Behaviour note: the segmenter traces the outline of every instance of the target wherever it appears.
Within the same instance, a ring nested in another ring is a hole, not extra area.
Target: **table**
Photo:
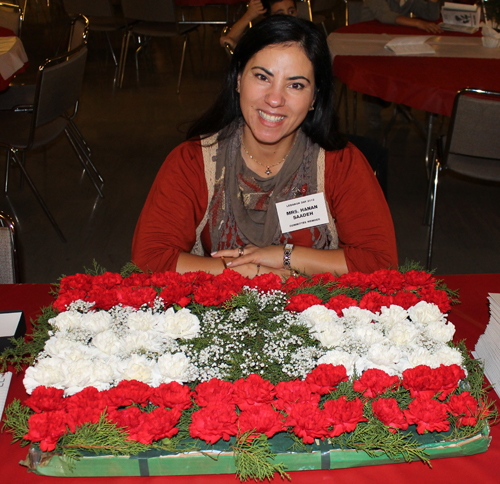
[[[24,67],[28,60],[21,41],[12,31],[6,28],[0,27],[0,91],[7,89],[10,83],[16,74],[24,71]]]
[[[450,116],[457,91],[465,87],[472,87],[500,91],[500,59],[468,59],[465,63],[463,58],[441,58],[410,56],[387,57],[373,56],[335,56],[333,64],[334,74],[352,90],[381,98],[387,101],[405,105],[428,112]],[[429,35],[428,33],[415,28],[383,24],[377,21],[370,21],[355,24],[340,28],[334,33],[365,33],[401,35]],[[444,36],[463,36],[468,34],[453,32],[444,32]]]
[[[339,484],[372,484],[377,481],[386,484],[430,484],[437,483],[441,484],[475,482],[483,484],[497,484],[499,480],[497,464],[500,460],[500,425],[491,428],[492,441],[489,450],[485,453],[472,456],[436,460],[432,461],[432,469],[419,462],[408,464],[398,464],[327,471],[306,471],[290,473],[293,484],[306,484],[328,482]],[[490,292],[500,292],[500,274],[481,274],[477,275],[463,275],[437,276],[453,289],[460,289],[461,304],[452,308],[449,318],[457,327],[456,340],[467,339],[467,348],[473,349],[478,338],[484,331],[489,319],[487,295]],[[0,310],[24,310],[28,327],[30,318],[34,317],[40,307],[49,305],[53,297],[49,294],[50,285],[25,284],[0,286]],[[209,482],[216,484],[234,484],[238,482],[233,475],[204,476],[134,477],[67,478],[61,480],[61,484],[162,484],[166,481],[170,484],[205,484]],[[53,484],[54,478],[29,474],[26,469],[17,463],[27,455],[27,448],[22,448],[17,444],[10,444],[10,435],[0,434],[0,446],[2,482],[19,484]],[[20,375],[14,375],[8,397],[7,404],[14,398],[26,398]],[[275,477],[273,483],[287,482]]]

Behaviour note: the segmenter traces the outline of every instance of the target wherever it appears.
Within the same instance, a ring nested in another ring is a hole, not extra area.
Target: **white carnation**
[[[155,329],[162,332],[166,335],[173,339],[183,339],[185,340],[195,338],[200,333],[200,320],[194,315],[193,315],[189,309],[183,308],[176,312],[171,307],[164,313],[164,317],[160,319]]]
[[[155,364],[154,360],[149,359],[144,355],[133,354],[130,358],[118,362],[117,370],[119,375],[119,380],[135,380],[150,384],[152,381],[152,375]]]
[[[318,365],[322,364],[343,365],[346,369],[347,374],[351,377],[354,372],[354,366],[356,361],[359,357],[355,354],[351,354],[344,351],[338,350],[332,350],[328,352],[318,360]]]
[[[96,334],[108,330],[111,326],[113,320],[110,314],[106,311],[92,311],[83,315],[82,320],[82,326],[91,332]]]
[[[316,324],[310,332],[312,337],[316,338],[320,342],[323,347],[330,348],[339,345],[343,338],[344,334],[344,328],[342,324],[335,323],[330,321],[321,321]]]
[[[136,352],[158,352],[162,349],[163,338],[161,334],[155,331],[130,331],[122,340],[122,350],[124,354],[130,354]]]
[[[148,331],[152,329],[156,324],[158,319],[152,312],[150,308],[146,311],[135,311],[129,314],[127,321],[128,326],[131,330],[142,331]]]
[[[114,355],[119,354],[122,350],[122,340],[111,330],[107,330],[97,334],[93,337],[92,342],[96,348],[107,355]]]
[[[373,344],[370,348],[366,356],[366,358],[372,362],[377,366],[395,367],[401,359],[402,355],[400,349],[395,346],[384,344]]]
[[[432,303],[429,303],[425,301],[421,301],[408,309],[408,313],[412,321],[415,323],[427,324],[434,321],[439,321],[445,317],[440,311],[438,306]]]
[[[371,323],[367,324],[362,324],[354,328],[351,333],[354,338],[365,344],[369,346],[379,343],[381,343],[386,339],[381,331],[377,329],[375,325]]]
[[[445,323],[447,322],[440,320],[442,321],[433,321],[428,324],[425,332],[428,338],[437,342],[446,343],[452,340],[453,336],[455,333],[455,327],[451,322]]]
[[[68,331],[82,327],[82,313],[75,311],[67,311],[60,313],[57,317],[49,319],[48,323],[60,331]]]
[[[448,346],[444,346],[434,352],[435,363],[436,361],[436,367],[440,366],[441,364],[447,366],[454,364],[461,366],[463,362],[463,358],[461,352],[455,348],[451,348]]]
[[[28,394],[30,394],[36,387],[41,385],[49,387],[49,386],[53,386],[57,388],[61,388],[61,383],[64,379],[63,367],[67,363],[62,358],[45,358],[38,361],[35,366],[31,366],[25,371],[24,385]]]
[[[381,324],[386,328],[389,329],[396,324],[406,321],[408,317],[408,312],[400,306],[394,305],[389,306],[391,307],[381,307],[381,313],[375,317],[375,320]]]
[[[308,308],[301,313],[298,317],[300,323],[305,325],[313,329],[316,325],[322,325],[336,322],[340,321],[336,311],[329,309],[322,305],[315,305]]]
[[[400,346],[405,346],[413,344],[418,341],[420,336],[420,332],[414,325],[407,321],[397,323],[387,332],[387,336],[389,340],[391,340],[393,344]]]
[[[167,383],[174,381],[181,383],[189,381],[188,377],[191,365],[189,358],[184,353],[180,352],[179,353],[162,355],[158,360],[158,369],[164,382]]]
[[[435,359],[430,351],[424,348],[420,347],[415,350],[408,355],[408,361],[411,369],[419,365],[426,365],[432,368],[435,368]]]
[[[44,348],[45,352],[50,356],[54,357],[65,358],[71,357],[72,353],[75,352],[80,344],[73,341],[69,340],[58,332],[57,336],[53,336],[48,340],[46,342]]]
[[[357,324],[367,324],[372,322],[376,317],[376,315],[370,311],[366,309],[362,309],[356,306],[353,306],[348,308],[344,308],[342,311],[345,318],[356,320]]]

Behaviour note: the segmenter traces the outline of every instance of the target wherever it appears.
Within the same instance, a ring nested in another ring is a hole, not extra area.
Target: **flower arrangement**
[[[291,447],[304,449],[321,439],[335,448],[360,449],[372,456],[382,452],[397,459],[429,461],[415,436],[430,432],[443,432],[443,439],[461,439],[482,432],[496,412],[486,403],[481,366],[469,357],[463,344],[455,347],[451,342],[455,329],[445,316],[456,296],[430,274],[417,270],[383,270],[371,274],[351,273],[337,278],[330,274],[292,278],[284,283],[275,275],[263,275],[250,280],[228,269],[219,277],[200,272],[181,275],[176,273],[118,275],[113,273],[74,275],[61,279],[57,301],[41,318],[34,340],[40,349],[40,333],[45,334],[43,348],[36,356],[35,363],[26,370],[25,385],[30,396],[23,404],[16,400],[7,410],[6,426],[21,443],[38,443],[41,450],[79,458],[85,451],[126,455],[154,449],[180,453],[226,441],[234,453],[239,478],[270,478],[276,471],[286,478],[284,465],[274,463],[269,441],[279,435],[288,437]]]

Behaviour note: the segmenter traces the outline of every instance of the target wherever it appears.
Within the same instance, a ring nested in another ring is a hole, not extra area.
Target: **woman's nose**
[[[266,96],[265,100],[269,106],[273,107],[279,107],[285,105],[285,97],[282,89],[276,86],[271,86]]]

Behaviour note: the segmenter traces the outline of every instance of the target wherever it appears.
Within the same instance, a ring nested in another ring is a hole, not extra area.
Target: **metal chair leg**
[[[177,89],[177,95],[178,93],[179,95],[182,76],[183,69],[185,57],[186,48],[188,39],[188,35],[186,34],[185,33],[184,40],[182,54],[180,67],[178,80]]]
[[[121,69],[119,67],[119,74],[118,78],[119,80],[118,84],[120,88],[122,87],[124,74],[125,71],[127,54],[129,45],[130,37],[132,34],[130,30],[126,34],[125,43],[124,47],[122,42]]]
[[[432,206],[430,216],[430,223],[428,244],[427,263],[427,270],[430,271],[431,269],[432,255],[434,234],[435,216],[436,204],[440,164],[439,160],[436,160],[435,175],[431,182],[433,185],[432,194],[433,192]]]
[[[16,153],[11,150],[12,157],[19,166],[23,174],[31,188],[34,194],[48,218],[51,223],[59,236],[63,242],[67,242],[63,234],[44,201],[40,195],[33,182],[29,176],[24,166],[20,161]]]

